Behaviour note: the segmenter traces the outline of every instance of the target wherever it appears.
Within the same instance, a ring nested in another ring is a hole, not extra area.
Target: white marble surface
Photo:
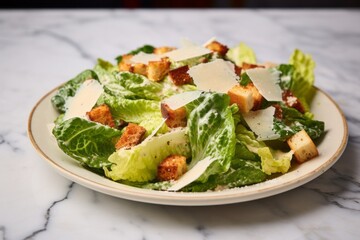
[[[251,11],[229,10],[147,11],[143,10],[121,11],[110,10],[92,11],[0,11],[0,211],[0,240],[21,239],[229,239],[358,239],[360,232],[360,130],[360,73],[360,11],[338,10],[304,11]],[[129,201],[108,196],[85,188],[64,178],[50,168],[32,147],[26,133],[28,116],[34,104],[47,92],[84,69],[92,67],[98,57],[111,60],[118,55],[146,43],[157,45],[176,45],[183,36],[200,43],[213,36],[232,47],[242,40],[254,48],[260,60],[286,61],[295,47],[312,54],[317,63],[316,74],[316,85],[330,94],[339,104],[347,117],[349,128],[349,143],[343,155],[333,167],[316,179],[294,190],[264,199],[237,204],[209,207],[182,207],[162,206]]]

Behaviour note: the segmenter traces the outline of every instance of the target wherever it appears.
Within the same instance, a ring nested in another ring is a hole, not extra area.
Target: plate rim
[[[238,190],[243,187],[218,191],[189,193],[179,192],[174,192],[158,191],[138,188],[115,182],[104,177],[108,181],[118,184],[121,189],[115,188],[85,177],[71,171],[62,166],[48,156],[42,149],[36,141],[32,129],[33,117],[40,104],[63,85],[63,83],[48,92],[39,99],[33,107],[30,112],[27,125],[27,134],[32,145],[40,156],[57,171],[61,175],[66,178],[90,189],[96,191],[112,196],[133,201],[142,202],[165,205],[184,206],[203,206],[220,205],[243,202],[264,198],[282,193],[298,187],[314,179],[326,171],[339,159],[346,148],[348,140],[348,126],[345,115],[340,107],[330,95],[316,86],[313,87],[332,102],[342,119],[342,125],[344,132],[340,144],[335,153],[317,168],[301,176],[290,181],[261,189],[264,192],[257,191],[253,194],[247,195]],[[254,185],[262,184],[273,180],[269,180]],[[156,192],[156,196],[150,193]]]

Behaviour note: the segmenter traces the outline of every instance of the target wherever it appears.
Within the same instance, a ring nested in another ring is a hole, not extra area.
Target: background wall
[[[8,0],[0,2],[0,8],[347,8],[360,7],[360,1],[356,0],[152,0],[154,1],[148,0]]]

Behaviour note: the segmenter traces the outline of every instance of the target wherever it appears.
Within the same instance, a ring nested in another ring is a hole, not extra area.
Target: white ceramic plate
[[[54,138],[50,133],[48,126],[55,119],[58,114],[53,107],[50,100],[55,93],[57,89],[54,89],[39,100],[31,112],[28,123],[28,134],[33,145],[40,155],[56,170],[65,177],[86,187],[106,194],[121,198],[143,202],[170,205],[216,205],[248,201],[266,197],[290,190],[308,182],[323,173],[333,165],[339,158],[343,152],[346,146],[348,137],[348,130],[346,121],[342,112],[336,103],[325,93],[318,88],[312,104],[312,111],[315,115],[315,119],[324,121],[326,132],[325,136],[317,142],[319,152],[320,156],[293,168],[287,173],[271,180],[261,183],[245,187],[220,191],[198,193],[164,192],[137,188],[117,183],[93,173],[83,168],[74,160],[63,153],[58,146]]]

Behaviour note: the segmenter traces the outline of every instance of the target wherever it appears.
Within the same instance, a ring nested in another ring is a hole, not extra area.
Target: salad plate
[[[30,114],[28,124],[28,134],[32,144],[42,158],[44,158],[49,165],[59,173],[70,180],[93,190],[116,197],[135,201],[158,204],[185,206],[216,205],[243,202],[262,198],[278,194],[293,189],[306,183],[316,178],[330,168],[340,157],[346,147],[348,136],[348,129],[345,117],[336,102],[326,93],[316,87],[316,92],[311,104],[311,109],[315,119],[325,122],[325,134],[320,138],[315,141],[320,154],[312,160],[294,166],[286,173],[261,183],[243,187],[215,191],[199,192],[174,192],[158,191],[139,188],[119,183],[106,178],[88,170],[83,167],[76,161],[64,153],[58,146],[55,138],[51,133],[51,125],[58,115],[58,113],[51,104],[51,98],[57,93],[58,87],[45,95],[36,104]]]

